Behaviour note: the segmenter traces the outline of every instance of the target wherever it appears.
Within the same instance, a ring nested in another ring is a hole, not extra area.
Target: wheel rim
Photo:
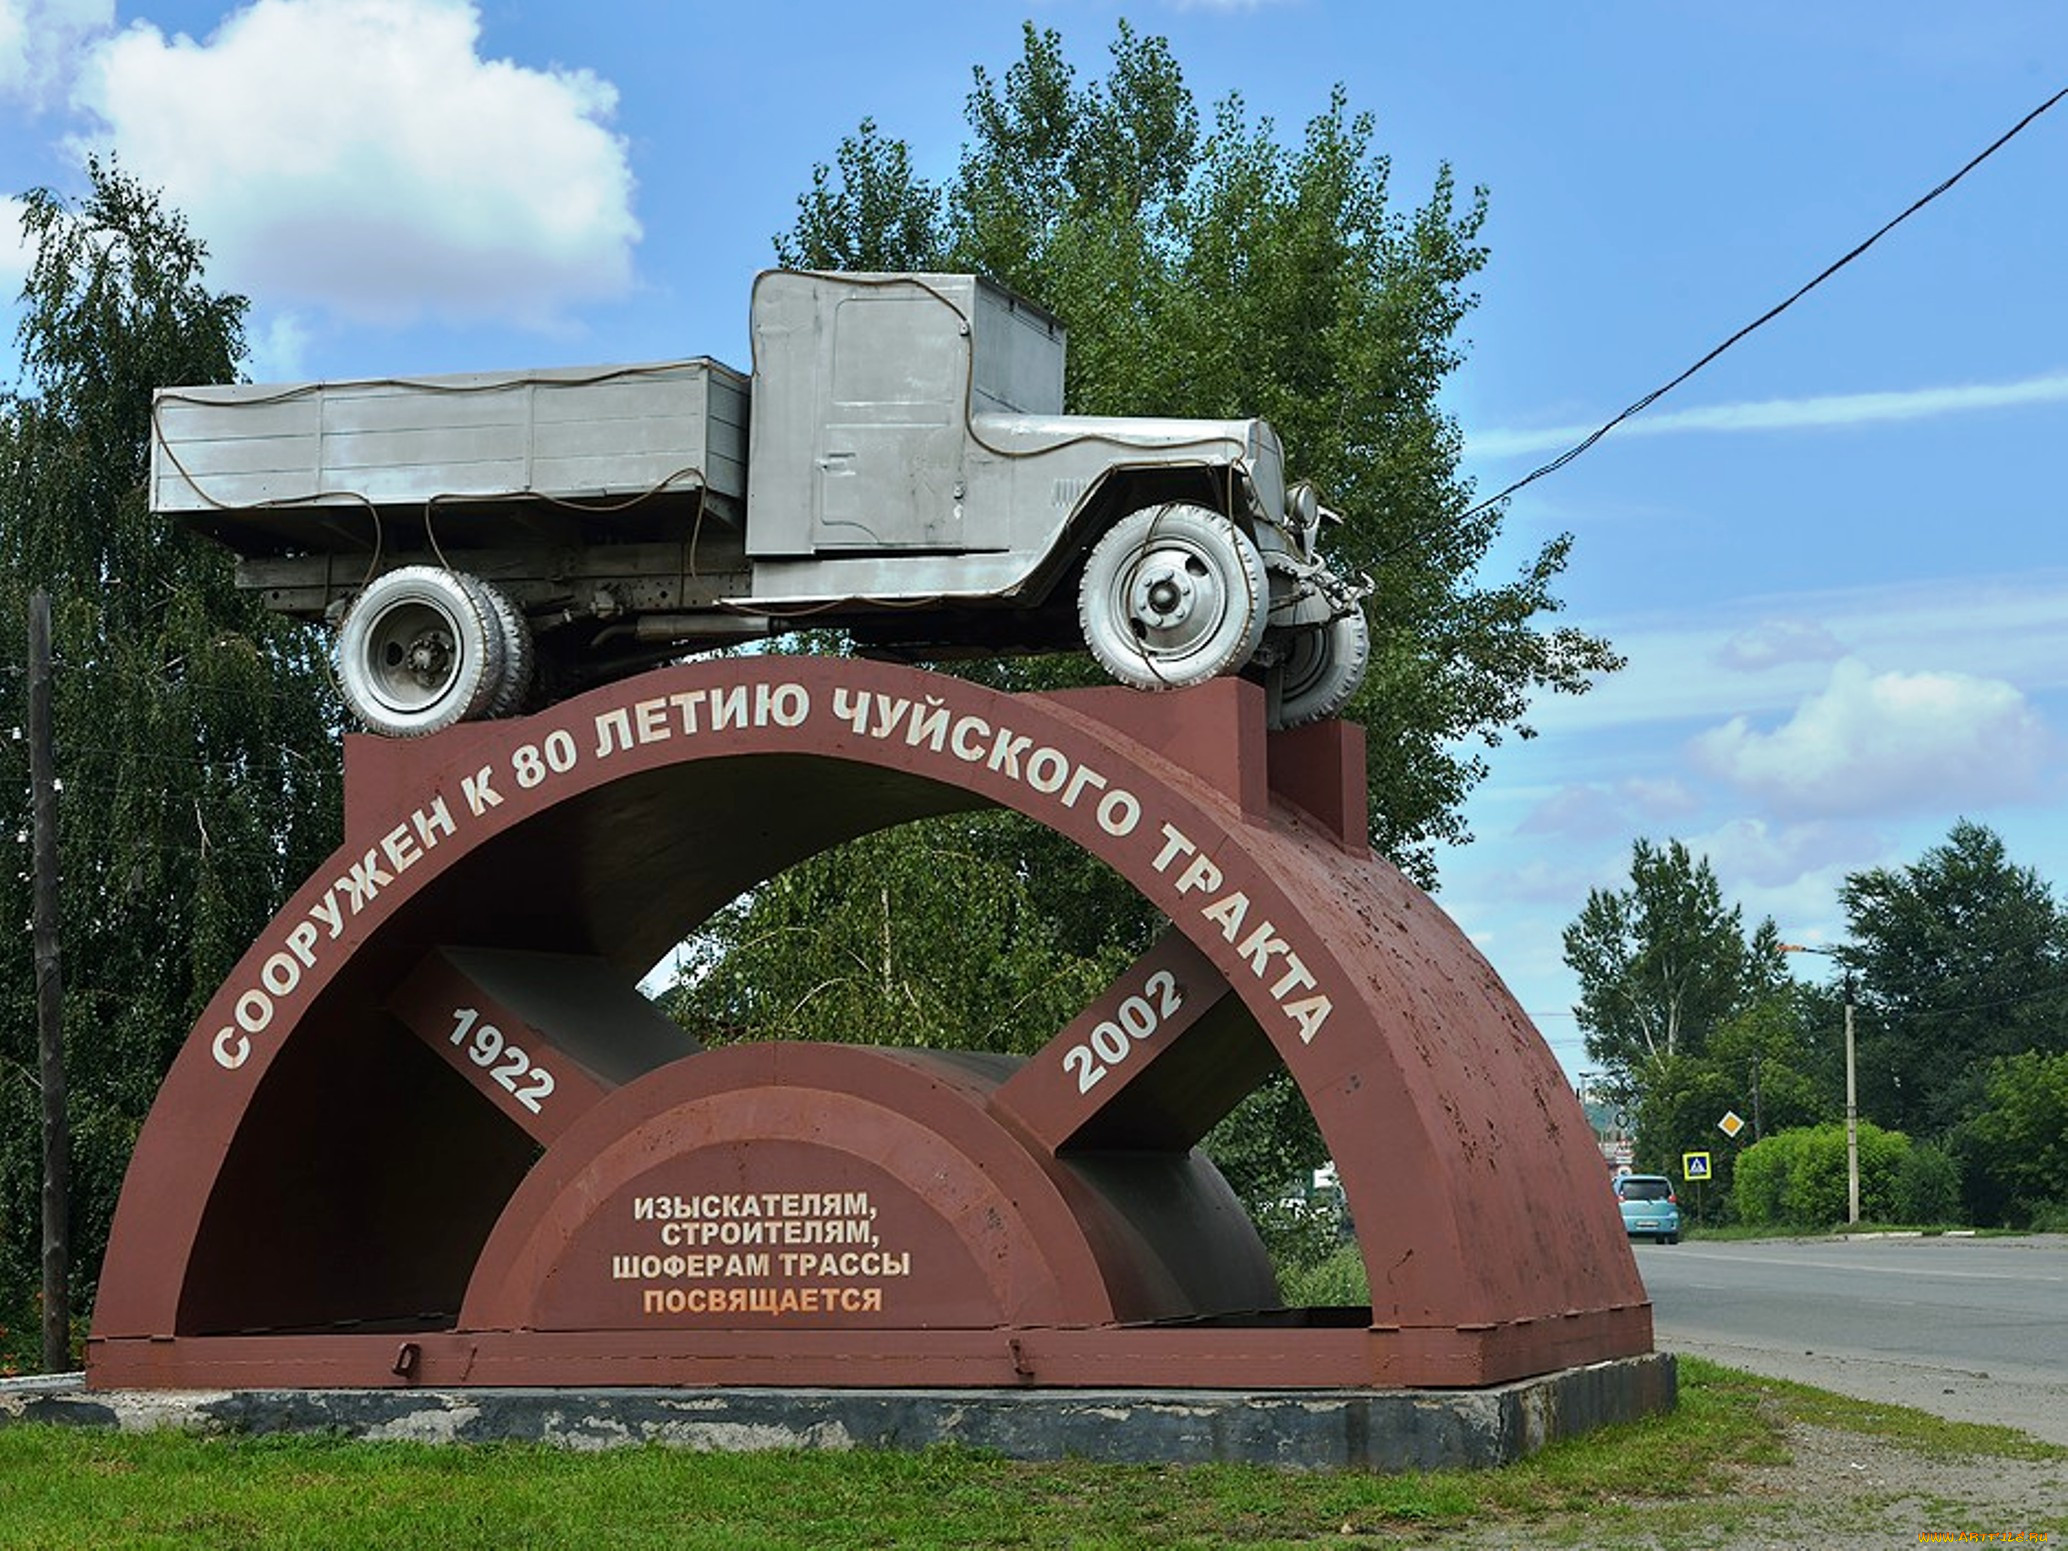
[[[1150,668],[1179,672],[1191,659],[1212,648],[1225,632],[1231,608],[1237,605],[1222,571],[1194,545],[1170,539],[1159,539],[1120,571],[1112,600],[1134,650]]]
[[[364,658],[368,688],[387,709],[402,715],[413,715],[431,708],[450,693],[459,678],[464,660],[463,635],[455,618],[425,599],[399,600],[381,612],[367,633]]]
[[[1283,668],[1284,698],[1289,703],[1312,694],[1332,664],[1334,656],[1328,628],[1294,631]]]
[[[1268,587],[1263,561],[1251,539],[1219,513],[1182,502],[1134,511],[1107,530],[1090,551],[1079,585],[1079,621],[1085,642],[1102,666],[1120,681],[1147,690],[1182,688],[1239,668],[1254,655],[1265,629],[1263,603]]]
[[[1282,653],[1273,725],[1277,729],[1295,727],[1337,715],[1350,701],[1364,681],[1370,658],[1369,626],[1361,611],[1354,611],[1319,626],[1285,631],[1279,638]]]

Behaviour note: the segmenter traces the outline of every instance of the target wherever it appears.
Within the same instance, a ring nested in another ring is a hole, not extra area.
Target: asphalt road
[[[1653,1304],[1657,1346],[1867,1399],[1899,1402],[1953,1419],[2006,1424],[2068,1446],[2068,1235],[1988,1239],[1879,1237],[1845,1241],[1827,1239],[1633,1245]]]

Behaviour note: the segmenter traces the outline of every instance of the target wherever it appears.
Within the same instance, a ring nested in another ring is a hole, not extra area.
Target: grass
[[[1733,1490],[1747,1467],[1786,1462],[1783,1425],[1789,1418],[1874,1434],[1927,1454],[2056,1459],[2068,1453],[2003,1429],[1963,1426],[1682,1358],[1681,1406],[1672,1416],[1597,1431],[1500,1470],[1396,1476],[1289,1472],[1238,1466],[1160,1467],[1018,1463],[964,1451],[706,1454],[650,1446],[585,1454],[536,1446],[438,1446],[312,1438],[195,1438],[169,1433],[131,1435],[34,1425],[0,1427],[0,1545],[11,1547],[438,1547],[681,1547],[731,1551],[855,1547],[1304,1547],[1422,1542],[1451,1530],[1500,1524],[1548,1544],[1597,1543],[1624,1533],[1663,1534],[1699,1545],[1772,1509]]]

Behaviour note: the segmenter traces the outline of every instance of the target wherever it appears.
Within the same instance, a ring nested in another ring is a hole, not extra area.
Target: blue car
[[[1678,1243],[1680,1236],[1681,1218],[1671,1181],[1664,1176],[1631,1174],[1617,1177],[1615,1187],[1626,1231],[1631,1238],[1650,1237],[1663,1244]]]

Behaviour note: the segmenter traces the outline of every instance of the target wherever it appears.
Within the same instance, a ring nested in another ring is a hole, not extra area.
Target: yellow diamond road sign
[[[1728,1137],[1734,1139],[1745,1126],[1746,1122],[1733,1111],[1727,1111],[1718,1123],[1718,1127]]]

